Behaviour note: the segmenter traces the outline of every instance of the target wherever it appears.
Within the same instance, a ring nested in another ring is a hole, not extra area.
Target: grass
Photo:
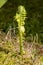
[[[17,39],[15,40],[16,39],[12,39],[11,43],[8,38],[8,41],[4,40],[6,41],[1,41],[0,44],[0,65],[43,65],[43,45],[42,44],[34,43],[30,42],[32,43],[26,42],[24,42],[23,46],[24,44],[24,49],[25,53],[21,56],[19,52],[20,51],[19,46],[19,42],[18,44]],[[1,37],[0,36],[0,38],[1,38]],[[3,43],[2,44],[2,42],[3,42]]]

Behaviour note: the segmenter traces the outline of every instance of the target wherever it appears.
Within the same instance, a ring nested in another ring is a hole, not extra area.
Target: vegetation
[[[13,0],[0,0],[0,65],[43,65],[43,10],[42,12],[43,5],[42,1],[38,0],[32,1],[29,0],[27,3],[27,0],[23,1],[24,0],[17,0],[19,1]],[[18,10],[17,8],[18,6]]]
[[[22,55],[23,51],[23,44],[25,31],[24,24],[26,23],[24,21],[26,17],[26,12],[24,7],[23,6],[19,6],[18,9],[18,13],[17,11],[15,19],[17,20],[19,33],[19,38],[20,48],[20,52]]]
[[[0,8],[8,1],[6,0],[0,0]]]

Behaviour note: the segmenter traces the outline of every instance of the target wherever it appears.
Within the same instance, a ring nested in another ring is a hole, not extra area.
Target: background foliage
[[[14,27],[17,27],[17,23],[13,20],[13,16],[14,17],[16,12],[19,5],[23,5],[26,9],[27,13],[27,18],[25,22],[26,33],[26,37],[30,35],[28,34],[32,33],[34,36],[36,32],[37,34],[38,32],[39,37],[43,43],[43,0],[24,0],[26,1],[22,0],[8,0],[5,5],[1,8],[0,9],[0,29],[3,29],[4,32],[6,32],[10,24],[13,28]],[[16,28],[16,32],[17,32],[17,28]]]

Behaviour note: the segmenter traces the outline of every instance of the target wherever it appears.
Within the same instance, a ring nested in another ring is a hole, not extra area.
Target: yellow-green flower
[[[24,34],[25,30],[24,26],[21,26],[20,28],[21,32],[23,32]]]

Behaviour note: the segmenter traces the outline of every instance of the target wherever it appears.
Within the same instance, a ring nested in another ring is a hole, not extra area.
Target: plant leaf
[[[0,0],[0,8],[8,1],[6,0]]]

